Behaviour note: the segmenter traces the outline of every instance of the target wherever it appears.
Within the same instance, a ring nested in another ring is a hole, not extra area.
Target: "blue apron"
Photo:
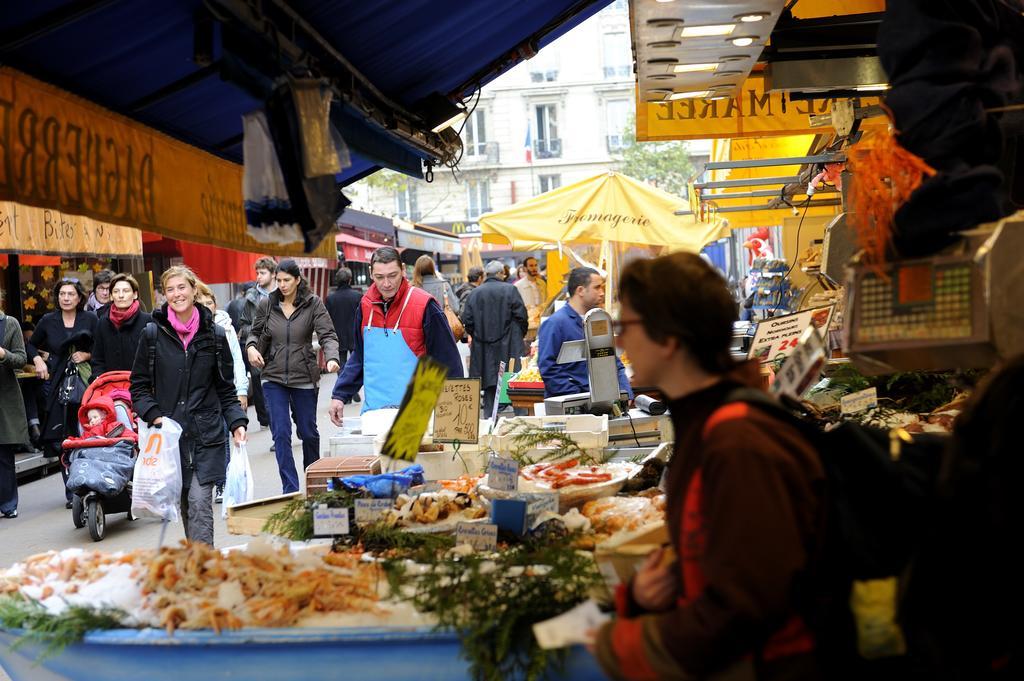
[[[389,407],[399,406],[405,394],[407,386],[414,373],[418,360],[404,339],[399,327],[399,323],[411,296],[411,289],[407,294],[394,328],[372,327],[373,316],[375,312],[372,305],[369,321],[364,329],[363,366],[363,382],[365,398],[362,412]]]

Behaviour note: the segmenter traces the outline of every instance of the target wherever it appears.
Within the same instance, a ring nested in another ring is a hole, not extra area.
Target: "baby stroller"
[[[135,461],[138,454],[138,436],[135,430],[135,416],[131,404],[129,371],[111,371],[98,376],[85,391],[78,414],[79,436],[65,439],[62,446],[69,471],[67,487],[72,493],[72,520],[77,529],[87,525],[93,541],[103,540],[105,533],[107,515],[113,513],[128,513],[128,519],[133,520],[131,513],[131,490]],[[99,422],[90,425],[89,414],[95,411]]]

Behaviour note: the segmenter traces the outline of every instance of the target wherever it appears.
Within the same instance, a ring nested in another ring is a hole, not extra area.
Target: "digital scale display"
[[[591,336],[604,336],[610,334],[610,323],[606,320],[600,319],[590,322],[590,326]]]
[[[897,267],[890,271],[888,277],[869,271],[864,273],[859,292],[856,338],[859,343],[880,343],[896,341],[924,341],[966,338],[973,335],[972,284],[972,269],[970,263],[959,262],[943,264],[916,264]]]

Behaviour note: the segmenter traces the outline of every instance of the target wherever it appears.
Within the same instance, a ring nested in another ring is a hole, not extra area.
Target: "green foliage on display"
[[[596,465],[605,462],[596,459],[576,442],[571,435],[563,431],[547,428],[516,419],[512,419],[509,436],[514,445],[508,455],[522,466],[530,465],[544,461],[552,461],[576,457],[581,465]],[[533,458],[527,455],[528,451],[544,447],[551,449],[538,458]]]
[[[532,631],[533,624],[561,614],[590,597],[603,583],[592,554],[574,550],[572,536],[555,533],[532,538],[500,552],[453,556],[447,553],[436,554],[432,559],[416,561],[427,566],[426,570],[409,571],[406,560],[386,560],[384,567],[393,596],[411,603],[418,611],[434,615],[439,630],[454,630],[460,635],[463,656],[469,661],[471,674],[478,681],[498,681],[510,678],[524,678],[531,681],[541,678],[549,671],[558,672],[564,663],[567,650],[551,651],[539,648]]]
[[[364,498],[366,494],[351,492],[346,489],[315,494],[308,498],[297,498],[292,500],[280,511],[270,516],[264,525],[262,531],[296,541],[307,541],[314,538],[314,522],[312,510],[315,505],[324,504],[332,508],[353,507],[356,498]]]
[[[635,179],[648,182],[669,193],[681,197],[688,196],[687,184],[697,173],[686,145],[682,142],[637,142],[636,137],[636,119],[632,116],[623,132],[623,148],[616,155],[615,170]]]
[[[957,394],[973,388],[986,372],[976,370],[960,371],[915,371],[876,376],[864,376],[851,364],[843,364],[830,371],[827,391],[840,395],[850,394],[873,387],[877,390],[880,401],[884,400],[893,411],[901,411],[919,414],[931,412],[953,400]]]
[[[0,596],[0,628],[11,630],[21,630],[25,633],[13,644],[12,649],[31,644],[43,646],[43,651],[36,663],[58,654],[66,647],[81,641],[89,631],[121,628],[125,615],[122,611],[111,609],[93,609],[74,605],[60,615],[51,614],[38,602],[19,595]]]

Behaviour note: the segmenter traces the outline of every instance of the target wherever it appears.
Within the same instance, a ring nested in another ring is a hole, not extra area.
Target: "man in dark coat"
[[[498,261],[491,261],[485,268],[486,280],[470,294],[463,309],[462,320],[467,334],[472,337],[469,373],[470,377],[480,377],[484,395],[483,413],[488,416],[492,411],[498,383],[499,362],[521,357],[524,352],[524,338],[528,329],[528,314],[522,299],[515,287],[502,279],[504,265]]]
[[[352,272],[348,267],[340,267],[335,275],[335,290],[327,296],[325,304],[334,326],[338,338],[340,351],[340,362],[343,367],[346,362],[349,352],[355,348],[355,332],[354,325],[362,294],[358,291],[351,288]]]
[[[241,294],[228,303],[227,312],[232,321],[232,325],[237,333],[240,331],[242,322],[242,313],[246,302],[245,297],[249,290],[256,285],[256,281],[250,281],[242,284],[242,290]]]

